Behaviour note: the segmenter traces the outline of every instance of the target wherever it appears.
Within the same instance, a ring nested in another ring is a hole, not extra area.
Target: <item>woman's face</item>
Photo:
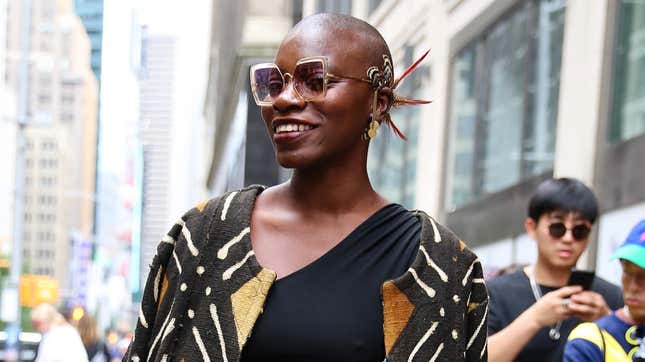
[[[360,138],[367,126],[370,113],[372,92],[369,84],[354,80],[342,79],[329,79],[325,97],[315,101],[305,102],[296,95],[290,81],[282,92],[274,101],[272,106],[262,107],[262,115],[275,148],[278,164],[288,168],[303,169],[349,159],[352,154],[367,153],[367,142]],[[337,37],[332,40],[330,35],[300,34],[291,37],[282,44],[274,61],[282,72],[292,74],[297,61],[305,57],[324,56],[328,58],[329,73],[362,78],[366,77],[367,66],[348,54],[356,54],[357,48],[346,43]]]

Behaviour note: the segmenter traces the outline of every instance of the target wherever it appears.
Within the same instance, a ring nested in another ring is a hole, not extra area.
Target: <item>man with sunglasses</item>
[[[645,361],[645,220],[641,220],[632,230],[624,242],[612,256],[612,259],[619,259],[622,267],[622,286],[625,305],[611,314],[592,323],[582,323],[573,330],[569,336],[564,355],[564,361],[584,361],[588,362],[615,361]]]
[[[492,280],[487,284],[490,300],[488,332],[489,336],[489,361],[561,361],[567,336],[572,329],[583,321],[592,321],[609,314],[611,310],[622,306],[622,300],[619,288],[596,276],[590,290],[584,291],[581,286],[567,284],[571,272],[589,242],[589,234],[598,214],[597,201],[592,191],[579,180],[569,178],[548,179],[538,186],[530,200],[525,227],[528,235],[537,242],[537,259],[535,263],[513,273]]]

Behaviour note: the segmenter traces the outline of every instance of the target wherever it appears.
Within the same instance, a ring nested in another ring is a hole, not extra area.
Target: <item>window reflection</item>
[[[645,132],[645,1],[630,1],[622,0],[619,9],[617,45],[616,43],[614,73],[615,77],[614,90],[614,109],[611,121],[610,140],[615,142],[629,139]]]
[[[552,168],[555,136],[565,5],[565,0],[523,1],[511,12],[490,27],[457,55],[453,62],[452,73],[452,91],[450,115],[450,137],[448,155],[448,195],[445,206],[450,210],[462,206],[487,194],[499,191]]]

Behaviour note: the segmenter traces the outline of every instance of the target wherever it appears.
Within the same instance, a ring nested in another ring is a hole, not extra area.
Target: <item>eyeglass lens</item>
[[[324,79],[324,69],[322,61],[313,61],[304,63],[298,64],[294,70],[294,85],[300,94],[306,99],[311,99],[321,95],[323,93]]]
[[[578,224],[571,229],[572,235],[575,240],[582,240],[586,238],[590,233],[590,229],[587,225],[583,224]],[[549,232],[552,237],[556,238],[560,238],[564,236],[567,230],[567,228],[565,224],[561,222],[557,222],[549,225]]]
[[[297,64],[294,70],[293,81],[294,87],[299,95],[306,100],[316,98],[324,93],[324,66],[322,61],[309,61],[303,63]],[[279,69],[273,65],[254,69],[253,76],[255,97],[260,101],[272,103],[282,92],[286,86],[285,78]]]
[[[282,75],[278,68],[272,67],[262,67],[254,70],[253,75],[254,89],[257,99],[261,101],[270,102],[281,93],[284,86],[284,80]]]

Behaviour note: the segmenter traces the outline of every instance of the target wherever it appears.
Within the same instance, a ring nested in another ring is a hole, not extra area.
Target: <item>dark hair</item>
[[[594,223],[598,215],[598,203],[596,198],[592,191],[587,186],[577,179],[569,178],[560,178],[556,179],[550,179],[543,182],[536,188],[529,202],[528,211],[528,216],[537,222],[542,215],[554,211],[561,211],[566,213],[573,212],[578,212],[585,219]]]

